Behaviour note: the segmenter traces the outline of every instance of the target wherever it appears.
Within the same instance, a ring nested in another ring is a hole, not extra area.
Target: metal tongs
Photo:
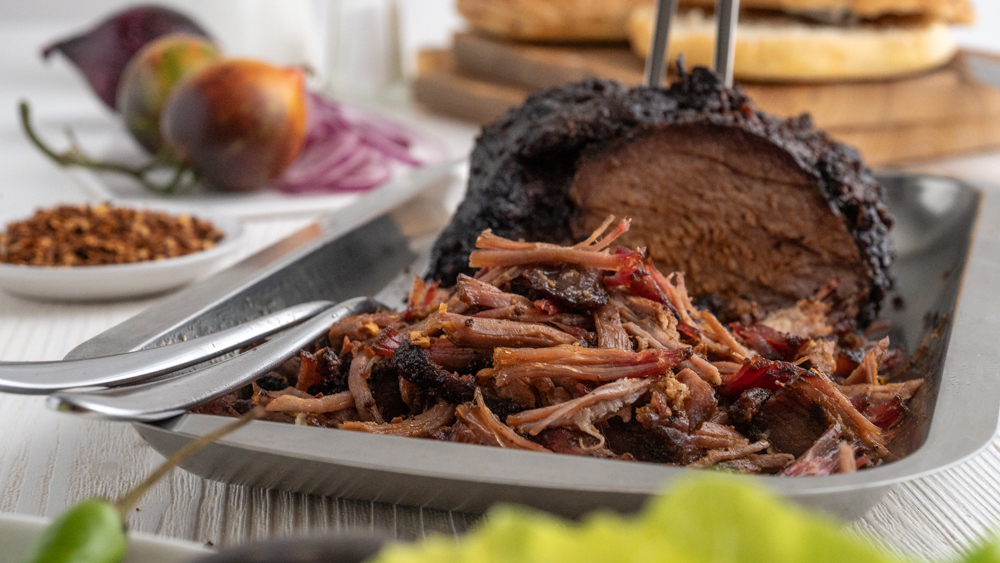
[[[282,334],[231,359],[185,375],[131,386],[97,390],[68,389],[49,396],[48,405],[53,409],[92,415],[107,419],[134,421],[154,421],[167,419],[182,414],[192,407],[205,403],[245,385],[279,366],[283,362],[327,333],[331,325],[350,315],[370,313],[387,306],[370,298],[355,298],[324,309],[316,315]]]
[[[304,303],[207,336],[180,343],[111,356],[69,361],[0,363],[0,392],[27,394],[50,394],[48,405],[59,410],[90,414],[109,419],[140,421],[164,420],[183,413],[188,409],[223,395],[250,382],[278,366],[287,359],[325,334],[333,323],[350,315],[372,312],[385,306],[371,299],[359,298],[336,304],[326,301]],[[211,360],[282,331],[286,332],[232,358],[189,373],[171,375],[180,370]]]
[[[301,304],[207,336],[175,344],[117,355],[79,360],[32,362],[0,362],[0,392],[23,394],[46,394],[72,388],[111,387],[131,384],[174,372],[218,357],[278,332],[312,317],[333,306],[332,302],[320,301]]]
[[[714,59],[714,70],[723,77],[726,87],[733,86],[733,70],[735,47],[735,39],[739,8],[739,0],[717,0],[715,12],[717,31]],[[650,48],[646,59],[645,76],[645,85],[649,87],[661,86],[666,71],[667,51],[669,32],[671,21],[676,14],[678,0],[658,0]]]

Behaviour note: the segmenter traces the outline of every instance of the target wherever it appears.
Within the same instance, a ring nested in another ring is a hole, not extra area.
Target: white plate
[[[174,539],[159,537],[141,533],[128,533],[129,543],[123,563],[187,563],[212,552],[200,544]],[[34,540],[51,521],[40,517],[10,514],[0,514],[0,563],[19,563],[33,544]]]
[[[177,207],[159,207],[152,210],[174,214],[185,212],[212,222],[225,236],[214,248],[179,257],[161,260],[115,265],[64,267],[49,267],[0,264],[0,289],[19,296],[38,299],[69,301],[92,301],[133,298],[157,294],[187,284],[208,272],[211,265],[239,248],[243,230],[241,223],[233,218],[210,216],[200,212],[185,211]]]

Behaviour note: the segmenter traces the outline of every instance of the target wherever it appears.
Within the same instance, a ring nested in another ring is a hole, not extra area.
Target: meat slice
[[[633,219],[633,228],[622,236],[622,245],[646,247],[662,271],[685,271],[687,283],[696,294],[712,293],[728,299],[747,297],[767,309],[785,307],[812,295],[835,279],[840,281],[837,291],[846,298],[867,297],[871,284],[865,263],[842,216],[832,210],[816,174],[798,164],[791,153],[772,140],[733,127],[702,123],[659,125],[635,138],[595,146],[582,154],[569,193],[583,215],[575,234],[594,228],[610,211],[627,212]]]
[[[663,271],[685,271],[692,296],[712,293],[725,298],[748,298],[770,308],[790,307],[838,280],[831,301],[863,326],[873,321],[890,282],[887,270],[893,258],[888,232],[892,222],[884,202],[884,193],[856,151],[814,129],[808,116],[785,120],[758,111],[740,88],[726,89],[716,74],[698,67],[690,73],[683,72],[671,88],[627,88],[615,82],[594,79],[541,91],[485,129],[472,154],[468,192],[453,220],[435,245],[429,277],[451,285],[459,273],[469,273],[469,256],[482,229],[504,238],[568,244],[585,236],[611,213],[633,217],[632,229],[620,238],[623,245],[644,246]],[[485,265],[524,264],[514,260],[494,260]]]

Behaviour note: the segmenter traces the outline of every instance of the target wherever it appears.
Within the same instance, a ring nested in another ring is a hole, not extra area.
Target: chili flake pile
[[[38,210],[27,220],[9,223],[5,233],[0,233],[0,262],[14,264],[37,266],[86,266],[130,263],[174,258],[212,248],[223,238],[223,234],[212,223],[184,214],[175,216],[163,213],[119,207],[103,204],[92,206],[86,204]]]

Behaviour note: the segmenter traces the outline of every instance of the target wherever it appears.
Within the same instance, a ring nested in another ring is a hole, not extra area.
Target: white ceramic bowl
[[[123,563],[187,563],[212,552],[203,546],[192,542],[160,537],[139,533],[128,533],[128,546]],[[34,540],[51,521],[40,517],[10,514],[0,514],[0,563],[19,563],[33,544]]]
[[[238,220],[224,217],[212,217],[194,213],[198,218],[212,222],[224,235],[223,239],[215,246],[210,249],[175,258],[127,264],[63,267],[28,266],[0,263],[0,289],[19,296],[36,299],[70,301],[92,301],[134,298],[152,295],[182,286],[202,276],[214,262],[237,249],[244,230]],[[163,210],[167,213],[177,214],[177,210]]]

